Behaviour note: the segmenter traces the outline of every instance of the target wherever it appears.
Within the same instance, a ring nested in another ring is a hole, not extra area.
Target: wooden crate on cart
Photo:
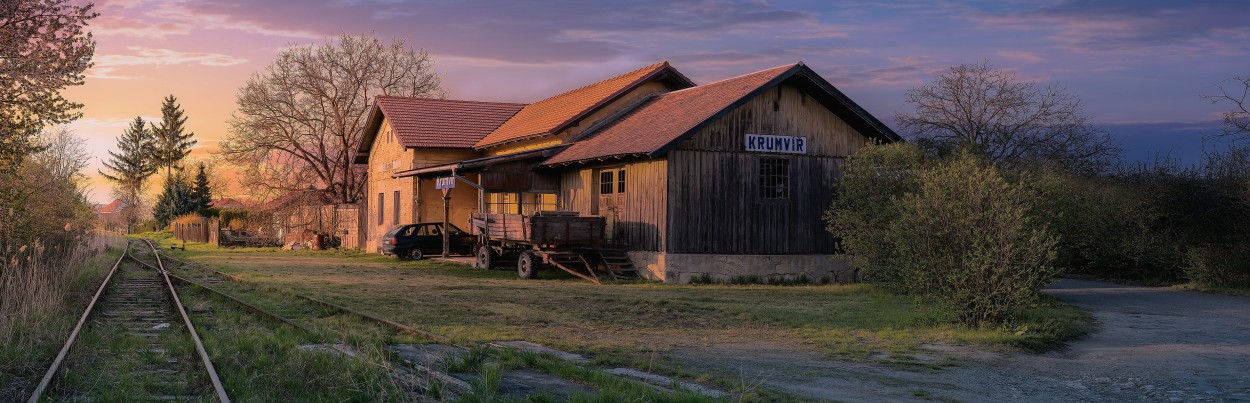
[[[603,216],[586,216],[570,211],[542,211],[531,215],[513,214],[476,213],[471,216],[470,229],[479,239],[476,253],[478,267],[495,267],[502,261],[515,260],[519,276],[532,279],[541,265],[550,265],[579,277],[599,284],[594,268],[602,265],[602,254],[595,249],[604,243],[606,220]],[[614,278],[621,278],[616,274],[627,272],[618,270],[619,264],[611,272]]]

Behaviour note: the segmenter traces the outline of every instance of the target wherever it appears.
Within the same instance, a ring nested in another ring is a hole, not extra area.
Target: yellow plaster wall
[[[365,251],[376,252],[380,250],[379,240],[385,232],[399,223],[411,222],[413,213],[412,209],[403,207],[403,200],[411,200],[413,195],[413,187],[411,178],[391,178],[391,173],[410,168],[414,157],[412,151],[404,150],[395,137],[389,122],[384,120],[377,136],[371,148],[368,166],[368,183],[365,198],[368,207],[365,212],[367,216],[365,229],[366,237]],[[393,215],[394,191],[399,191],[401,204],[399,222],[395,221]],[[383,214],[380,221],[378,215],[378,193],[384,194],[384,201],[381,207]]]

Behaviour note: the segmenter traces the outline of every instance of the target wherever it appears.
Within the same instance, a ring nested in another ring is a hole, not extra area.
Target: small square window
[[[760,199],[783,200],[789,198],[789,159],[781,158],[772,158],[764,157],[760,159],[759,169]]]

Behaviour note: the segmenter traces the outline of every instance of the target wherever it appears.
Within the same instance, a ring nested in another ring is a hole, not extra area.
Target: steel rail
[[[161,274],[167,286],[171,296],[194,342],[197,351],[204,365],[212,383],[216,394],[219,400],[223,403],[230,403],[231,401],[224,388],[196,330],[187,313],[170,279],[168,271],[164,269],[159,253],[151,241],[147,239],[142,239],[153,252],[157,264],[158,270]],[[139,261],[139,259],[132,256],[132,260]]]
[[[120,264],[123,259],[127,256],[131,242],[128,241],[125,249],[101,284],[84,311],[76,325],[72,330],[67,340],[40,382],[28,400],[29,403],[36,403],[48,386],[66,357],[69,351],[98,301],[103,294]]]
[[[170,278],[179,283],[196,287],[210,292],[228,300],[259,316],[284,324],[288,325],[308,333],[313,333],[311,330],[291,320],[258,307],[209,286],[169,273]],[[151,269],[159,271],[159,269],[146,262],[139,260],[135,260],[139,263]]]
[[[267,290],[303,299],[323,306],[341,311],[372,321],[379,323],[391,328],[405,333],[427,337],[433,339],[447,341],[449,337],[428,331],[411,327],[394,321],[321,300],[316,298],[277,288],[247,281],[237,276],[202,267],[165,255],[165,257],[175,260],[198,270],[210,272],[237,282],[249,283]],[[156,254],[160,254],[158,249]]]

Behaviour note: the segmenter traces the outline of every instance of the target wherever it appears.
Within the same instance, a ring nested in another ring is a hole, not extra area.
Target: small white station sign
[[[440,190],[445,189],[451,189],[455,187],[456,177],[438,177],[436,179],[435,188]]]
[[[745,135],[745,151],[752,152],[784,153],[791,154],[807,154],[807,138],[800,136],[790,136],[759,134],[748,134]]]

